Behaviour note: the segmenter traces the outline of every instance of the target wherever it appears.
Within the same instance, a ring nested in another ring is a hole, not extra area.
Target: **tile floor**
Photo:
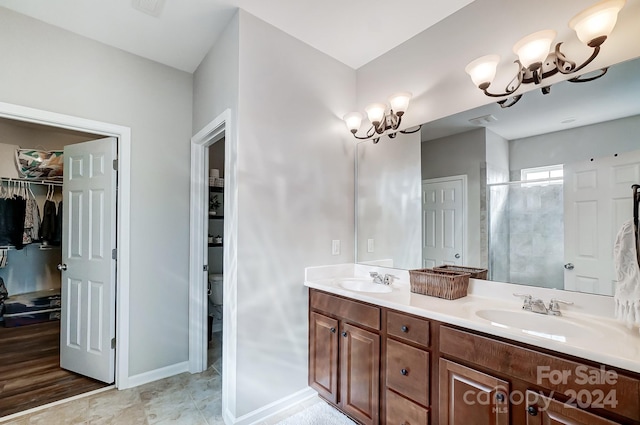
[[[64,424],[109,425],[153,425],[157,424],[188,425],[224,425],[221,412],[221,333],[217,333],[211,343],[209,351],[209,369],[199,374],[185,373],[130,389],[120,391],[113,389],[58,405],[7,421],[0,420],[0,425],[60,425]],[[322,400],[314,398],[274,417],[258,425],[272,425]]]

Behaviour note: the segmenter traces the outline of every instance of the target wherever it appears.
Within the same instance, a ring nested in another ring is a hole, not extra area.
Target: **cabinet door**
[[[338,384],[338,320],[330,318],[315,312],[311,312],[309,323],[309,385],[313,388],[323,397],[332,403],[337,404]]]
[[[527,409],[527,425],[621,425],[617,422],[614,422],[596,415],[566,404],[532,391],[526,391]]]
[[[439,366],[439,382],[440,392],[439,409],[440,425],[509,425],[509,386],[508,382],[475,370],[444,359],[440,359]]]
[[[341,348],[340,375],[341,382],[340,405],[345,413],[365,425],[374,425],[379,423],[379,388],[380,350],[380,337],[376,334],[359,328],[349,324],[344,324],[342,328]]]

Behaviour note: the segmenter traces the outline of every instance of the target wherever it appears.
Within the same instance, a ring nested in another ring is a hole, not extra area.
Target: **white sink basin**
[[[540,314],[526,311],[517,311],[494,309],[486,309],[475,311],[476,316],[491,322],[493,326],[513,329],[530,335],[558,341],[565,342],[569,339],[582,338],[594,338],[602,335],[602,333],[590,326],[582,324],[565,317]]]
[[[362,278],[342,278],[337,280],[338,285],[345,289],[353,291],[361,292],[378,293],[388,293],[392,291],[392,288],[388,285],[379,284],[375,283],[370,279]]]

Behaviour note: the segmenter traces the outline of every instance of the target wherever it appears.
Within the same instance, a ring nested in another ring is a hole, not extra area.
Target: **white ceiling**
[[[326,0],[319,2],[294,0],[165,0],[159,17],[150,16],[132,7],[133,0],[0,0],[0,5],[7,8],[81,35],[187,72],[193,72],[237,10],[241,8],[349,66],[356,69],[381,55],[455,12],[474,0],[404,0],[394,1],[372,0]],[[137,0],[145,5],[155,0]]]

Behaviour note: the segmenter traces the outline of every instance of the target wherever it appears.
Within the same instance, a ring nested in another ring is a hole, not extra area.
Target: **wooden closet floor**
[[[60,321],[52,321],[39,324],[10,328],[0,327],[0,417],[8,415],[108,386],[106,384],[74,373],[60,368]]]

